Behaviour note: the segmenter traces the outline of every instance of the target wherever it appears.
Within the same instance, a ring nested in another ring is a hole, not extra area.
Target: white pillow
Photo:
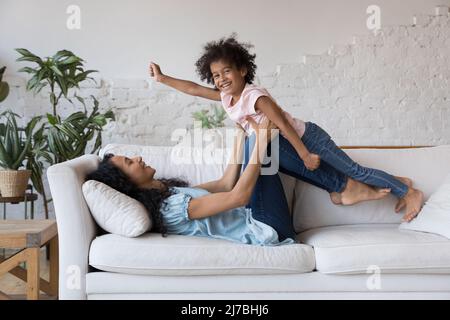
[[[106,231],[110,233],[121,235],[127,237],[136,237],[151,229],[152,225],[152,221],[147,210],[142,203],[114,189],[103,183],[93,180],[87,180],[82,187],[83,193],[91,213],[98,225]]]
[[[398,227],[401,229],[405,229],[433,233],[443,236],[450,239],[450,175],[448,175],[442,185],[433,193],[425,204],[418,216],[409,223],[404,222]]]

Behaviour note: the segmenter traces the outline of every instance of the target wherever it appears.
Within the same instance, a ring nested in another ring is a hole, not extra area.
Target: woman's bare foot
[[[406,205],[406,212],[402,219],[404,221],[409,222],[417,216],[422,208],[424,197],[423,193],[419,190],[412,188],[408,188],[408,192],[404,198]]]
[[[406,201],[403,199],[405,198],[400,198],[395,207],[395,212],[398,213],[406,206]],[[411,188],[413,184],[412,180],[408,178],[404,177],[396,177],[398,176],[394,177],[399,180],[408,186],[408,188]]]
[[[349,178],[345,190],[341,194],[341,201],[343,205],[352,205],[364,201],[373,200],[377,200],[381,199],[385,197],[390,193],[390,189],[375,189],[367,185]]]

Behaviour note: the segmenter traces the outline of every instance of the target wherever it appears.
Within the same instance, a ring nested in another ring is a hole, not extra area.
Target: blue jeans
[[[311,171],[305,167],[303,160],[299,156],[294,148],[287,139],[280,135],[278,135],[279,145],[278,163],[279,171],[295,178],[316,186],[330,193],[335,192],[339,193],[343,191],[347,182],[347,176],[334,168],[325,162],[322,162],[318,169]],[[252,134],[250,137],[246,138],[244,163],[247,163],[255,142],[256,134]],[[269,144],[267,153],[270,157],[271,144]],[[276,157],[273,157],[272,161],[275,161]]]
[[[258,178],[249,203],[246,207],[252,209],[252,214],[253,218],[274,228],[278,235],[279,241],[283,241],[287,238],[295,239],[295,233],[291,216],[289,210],[283,187],[278,173],[271,175],[260,175]],[[245,145],[245,156],[243,166],[244,170],[247,165],[249,160],[249,151],[254,147],[249,145],[249,139],[246,138]]]
[[[303,142],[309,151],[319,155],[321,159],[321,163],[326,163],[340,172],[353,179],[366,184],[369,185],[381,188],[391,188],[391,193],[400,198],[403,198],[406,194],[409,187],[391,175],[383,171],[371,168],[363,167],[351,159],[345,152],[338,148],[329,135],[324,130],[314,123],[306,122],[306,129],[302,139]]]
[[[295,239],[295,232],[293,227],[292,218],[289,212],[284,190],[279,175],[275,174],[273,175],[260,175],[257,181],[248,206],[252,211],[254,218],[271,226],[277,231],[280,241],[289,238]],[[347,179],[345,175],[339,172],[324,162],[319,168],[313,171],[309,171],[287,139],[279,134],[279,152],[278,161],[279,171],[293,177],[314,185],[329,192],[340,192],[345,188]],[[244,161],[243,168],[245,168],[248,162],[255,143],[255,134],[245,139]],[[267,149],[268,156],[270,156],[271,145],[270,143]],[[267,164],[262,167],[267,167],[271,164]]]

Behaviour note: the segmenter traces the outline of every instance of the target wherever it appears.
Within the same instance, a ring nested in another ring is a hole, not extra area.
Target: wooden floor
[[[18,278],[9,273],[0,277],[0,290],[14,299],[26,299],[26,283]],[[48,280],[49,278],[49,260],[47,260],[46,255],[45,247],[41,248],[40,267],[41,278]],[[11,250],[6,250],[6,257],[10,256],[15,252]],[[46,294],[41,291],[41,299],[48,299]],[[0,249],[0,256],[3,256],[3,249]],[[1,295],[0,298],[1,301]]]

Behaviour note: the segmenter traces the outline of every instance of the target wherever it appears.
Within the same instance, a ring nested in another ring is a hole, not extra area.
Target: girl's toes
[[[397,203],[395,207],[395,212],[398,213],[406,206],[406,203],[404,199],[400,199]]]

